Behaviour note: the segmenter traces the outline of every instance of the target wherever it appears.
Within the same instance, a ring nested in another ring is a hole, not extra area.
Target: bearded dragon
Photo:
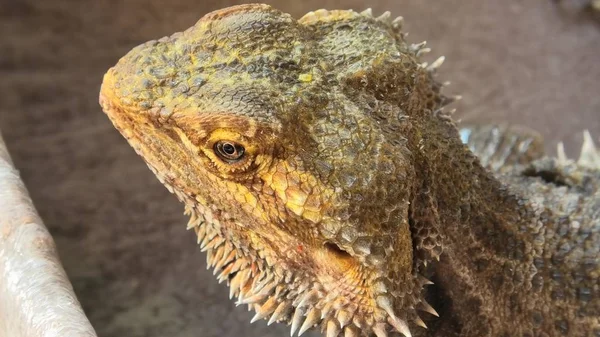
[[[165,186],[184,204],[199,243],[219,281],[228,283],[231,297],[257,311],[253,319],[290,324],[292,336],[316,327],[327,336],[546,336],[600,336],[599,260],[600,240],[600,156],[589,138],[581,162],[541,156],[534,137],[522,137],[512,129],[464,129],[460,135],[445,106],[454,100],[444,94],[434,75],[443,57],[427,66],[419,57],[429,49],[423,44],[408,44],[402,29],[402,18],[392,19],[389,12],[374,18],[370,9],[360,13],[349,10],[314,10],[298,20],[267,5],[251,4],[223,9],[206,15],[188,30],[135,47],[104,75],[99,102],[107,116]],[[470,148],[490,159],[485,166]],[[485,138],[491,146],[476,147]]]

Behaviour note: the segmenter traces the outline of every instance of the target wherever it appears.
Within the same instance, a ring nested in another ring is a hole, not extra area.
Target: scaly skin
[[[436,336],[599,336],[600,304],[598,296],[600,234],[599,170],[583,168],[574,163],[547,159],[534,161],[527,150],[510,163],[510,174],[493,176],[461,141],[456,128],[442,108],[452,100],[442,95],[433,75],[440,61],[426,67],[418,60],[424,45],[408,45],[400,31],[401,20],[391,20],[388,13],[374,19],[368,11],[316,11],[297,20],[266,5],[242,5],[210,13],[187,31],[136,47],[105,75],[100,96],[101,105],[114,124],[164,184],[184,202],[200,244],[221,281],[228,281],[232,296],[256,309],[256,319],[291,323],[292,335],[316,326],[328,336],[385,336],[392,334]]]

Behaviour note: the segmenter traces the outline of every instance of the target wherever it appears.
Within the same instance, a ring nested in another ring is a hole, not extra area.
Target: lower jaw
[[[327,299],[326,292],[320,284],[294,277],[293,273],[286,275],[279,275],[269,270],[263,261],[243,254],[231,243],[226,239],[220,225],[212,222],[205,222],[203,218],[193,206],[186,206],[186,212],[191,216],[187,228],[193,229],[197,236],[197,241],[201,248],[207,255],[207,267],[213,269],[219,283],[226,281],[230,289],[230,298],[237,297],[236,305],[248,305],[248,309],[257,312],[251,321],[266,320],[268,325],[276,322],[291,325],[291,334],[301,334],[312,328],[319,328],[328,337],[338,336],[342,333],[346,336],[359,336],[365,333],[386,337],[389,331],[398,331],[410,337],[407,323],[394,315],[392,319],[381,309],[377,309],[383,312],[376,319],[373,313],[362,313],[356,305],[350,308],[349,303],[336,305]]]

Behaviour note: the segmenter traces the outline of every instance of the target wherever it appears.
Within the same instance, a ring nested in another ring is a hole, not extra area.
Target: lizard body
[[[444,107],[453,100],[442,94],[433,74],[443,59],[426,66],[418,58],[426,49],[423,44],[407,44],[401,29],[402,19],[391,20],[388,12],[376,19],[368,12],[318,10],[297,20],[266,5],[240,5],[210,13],[187,31],[136,47],[105,75],[99,101],[110,119],[168,189],[184,203],[199,242],[220,281],[228,281],[231,296],[257,310],[253,320],[264,319],[291,324],[292,335],[316,326],[328,336],[386,336],[397,332],[406,336],[600,336],[600,300],[598,296],[600,233],[599,170],[568,161],[541,157],[533,141],[521,147],[516,157],[505,157],[491,173],[464,143]],[[595,150],[588,150],[591,164],[599,160]]]

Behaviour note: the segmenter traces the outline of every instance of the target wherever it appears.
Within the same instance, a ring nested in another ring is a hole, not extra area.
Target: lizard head
[[[429,71],[419,64],[417,55],[422,45],[407,45],[400,31],[400,21],[351,11],[315,11],[297,20],[266,5],[244,5],[213,12],[186,31],[136,47],[105,74],[100,97],[102,107],[116,127],[143,158],[160,180],[184,203],[191,216],[189,227],[196,231],[199,242],[220,280],[229,282],[230,294],[257,311],[255,318],[291,323],[293,334],[317,325],[329,336],[384,335],[393,330],[410,337],[410,324],[424,325],[415,309],[431,309],[422,298],[421,289],[428,281],[419,275],[426,254],[440,247],[422,240],[416,243],[411,205],[422,184],[418,182],[418,151],[421,123],[418,115],[431,114],[444,100]]]

